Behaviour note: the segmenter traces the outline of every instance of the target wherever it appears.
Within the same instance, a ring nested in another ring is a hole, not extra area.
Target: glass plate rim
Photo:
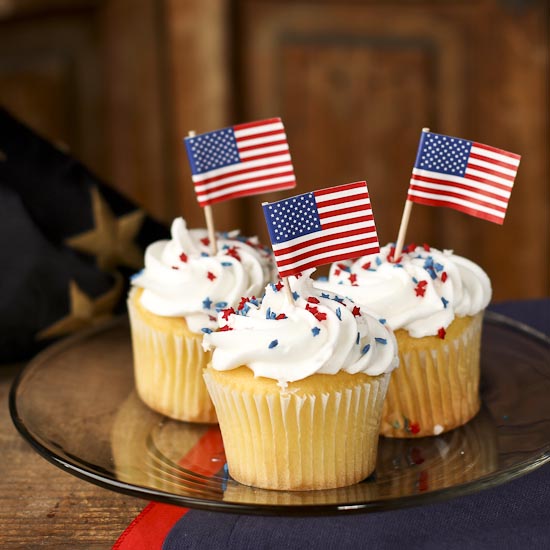
[[[420,494],[348,504],[253,504],[218,501],[181,495],[114,479],[85,468],[75,460],[71,461],[57,454],[43,444],[38,436],[32,433],[26,426],[17,409],[17,391],[25,377],[50,357],[60,353],[75,342],[105,331],[127,321],[127,315],[121,315],[97,326],[60,340],[46,348],[29,361],[17,375],[12,383],[9,394],[9,410],[12,421],[19,433],[39,455],[62,470],[83,480],[106,489],[147,500],[189,508],[228,513],[259,515],[291,515],[296,516],[335,515],[341,513],[357,513],[380,512],[430,504],[472,494],[495,487],[524,475],[550,462],[550,442],[544,446],[540,454],[499,471],[453,487],[440,489]],[[550,337],[528,325],[497,312],[486,310],[483,322],[504,326],[517,330],[542,344],[550,346]]]

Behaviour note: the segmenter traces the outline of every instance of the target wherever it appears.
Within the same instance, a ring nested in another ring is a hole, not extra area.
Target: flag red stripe
[[[222,190],[240,185],[250,183],[257,181],[261,181],[277,177],[294,176],[294,172],[291,170],[288,171],[269,175],[253,177],[246,179],[241,179],[237,182],[234,182],[223,184],[218,185],[207,190],[196,191],[196,195],[200,197],[206,195]]]
[[[468,174],[468,169],[473,169],[492,175],[497,176],[503,179],[513,182],[516,176],[506,174],[489,168],[468,163],[466,170],[465,175]]]
[[[275,157],[279,155],[286,154],[288,153],[288,149],[287,151],[277,151],[260,155],[253,156],[244,158],[245,159],[241,159],[241,162],[248,162],[252,161],[259,160],[271,157]],[[264,166],[255,168],[256,170],[261,169],[269,168],[270,166],[269,164],[268,166]]]
[[[517,172],[517,166],[489,157],[486,157],[482,155],[474,153],[470,153],[469,158],[472,158],[483,161],[506,168],[513,171]]]
[[[287,141],[283,139],[283,140],[276,141],[254,145],[246,147],[238,147],[239,153],[251,151],[258,149],[279,145],[287,145]],[[287,146],[286,149],[279,150],[277,154],[283,154],[284,152],[289,150]],[[248,157],[242,160],[247,162]]]
[[[442,200],[428,199],[422,197],[410,196],[409,194],[408,199],[416,203],[430,206],[445,207],[451,208],[481,219],[502,225],[504,221],[504,216],[500,217],[468,207]]]
[[[276,123],[280,123],[282,119],[278,118],[272,118],[263,120],[245,123],[234,125],[233,128],[235,131],[265,125]]]
[[[374,217],[373,217],[372,213],[369,215],[361,216],[333,222],[323,222],[321,227],[325,230],[331,229],[335,227],[348,225],[352,225],[356,223],[367,221],[374,221]],[[374,229],[374,222],[373,227]]]
[[[272,169],[285,166],[292,166],[292,161],[285,161],[267,165],[238,170],[230,173],[226,173],[208,178],[204,179],[205,180],[195,182],[195,185],[202,185],[210,183],[224,179],[230,177],[239,176],[244,174],[248,174],[259,170]],[[246,159],[247,162],[251,159]]]
[[[277,260],[277,267],[285,267],[289,265],[294,265],[302,260],[319,253],[338,251],[345,246],[341,243],[337,243],[332,245],[328,244],[319,248],[314,251],[310,251],[302,254],[295,255],[291,258],[283,260]],[[378,243],[377,236],[374,237],[366,238],[346,243],[345,247],[352,246],[365,246],[374,243]],[[327,244],[334,240],[334,236],[331,236],[329,240],[327,237]],[[328,263],[326,259],[320,259],[319,261],[323,263]],[[356,251],[355,257],[359,256]],[[275,256],[277,259],[277,252],[275,252]],[[338,255],[338,260],[342,259]],[[300,266],[300,270],[302,270],[303,266]],[[307,244],[311,244],[309,241]]]
[[[260,134],[254,134],[249,136],[245,136],[236,138],[237,145],[239,151],[245,151],[249,149],[260,147],[265,147],[270,145],[279,144],[287,144],[287,139],[277,140],[273,139],[273,140],[260,144],[254,146],[246,147],[245,145],[241,146],[241,142],[245,142],[253,139],[257,139],[266,137],[271,136],[285,136],[284,128],[279,130],[277,130]]]
[[[477,193],[492,198],[506,202],[508,201],[508,197],[504,197],[479,188],[473,185],[469,185],[466,183],[461,183],[453,182],[446,180],[440,180],[423,176],[413,174],[412,179],[429,183],[433,183],[447,186],[451,188],[459,188]],[[505,186],[496,185],[499,188],[503,188],[506,192],[511,190]],[[465,197],[466,199],[469,197]]]
[[[332,240],[337,239],[365,234],[368,230],[365,228],[353,229],[355,230],[344,231],[340,233],[326,236],[321,236],[316,238],[310,239],[305,242],[300,243],[276,250],[274,250],[274,255],[279,256],[295,252],[304,248]]]
[[[371,206],[368,206],[363,203],[358,205],[346,208],[339,208],[339,209],[324,213],[319,212],[319,218],[322,220],[333,217],[338,215],[349,214],[356,212],[364,211]],[[343,223],[347,223],[345,219]],[[324,228],[324,224],[323,225]]]
[[[475,181],[493,186],[498,188],[504,190],[511,192],[512,187],[504,184],[499,183],[489,179],[466,172],[464,178],[470,180]]]
[[[443,197],[448,197],[457,198],[465,201],[471,204],[474,208],[476,207],[472,205],[478,205],[493,209],[505,213],[507,208],[499,206],[477,199],[470,197],[466,197],[458,193],[455,193],[451,191],[440,191],[411,184],[410,189],[414,190],[427,192],[433,194],[439,195]]]
[[[476,147],[480,148],[500,154],[507,157],[519,160],[521,159],[521,155],[515,154],[498,148],[483,144],[475,142],[472,145]]]
[[[365,200],[369,198],[367,193],[363,193],[352,196],[346,196],[323,201],[316,200],[317,206],[319,208],[328,206],[332,206],[345,203],[359,200],[363,200],[364,207],[369,207],[371,203],[365,204]]]
[[[367,187],[364,181],[356,182],[339,186],[318,190],[314,192],[314,197],[318,197],[333,193],[338,192],[346,191],[351,189],[362,188],[367,192]]]
[[[240,191],[223,195],[215,198],[198,199],[200,207],[231,199],[241,197],[267,192],[287,189],[295,186],[295,181],[285,183],[266,186],[255,187],[255,188],[244,191]]]

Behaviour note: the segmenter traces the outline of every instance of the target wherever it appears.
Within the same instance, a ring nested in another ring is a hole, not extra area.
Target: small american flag
[[[263,208],[280,276],[286,277],[316,266],[379,252],[379,244],[366,182],[362,181],[306,193],[276,202],[263,204]]]
[[[207,133],[184,138],[191,167],[193,181],[200,206],[204,206],[234,198],[296,187],[296,182],[285,131],[280,118],[273,118],[260,121],[237,125]]]
[[[429,132],[422,132],[417,156],[413,171],[408,194],[408,200],[431,206],[445,206],[499,224],[503,223],[520,160],[519,155],[479,143]]]

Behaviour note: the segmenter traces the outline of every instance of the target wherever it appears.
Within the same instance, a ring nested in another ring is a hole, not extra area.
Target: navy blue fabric
[[[366,548],[374,550],[383,549],[507,549],[550,549],[550,464],[522,477],[495,488],[445,502],[401,510],[357,515],[304,518],[248,516],[199,511],[190,511],[178,522],[165,539],[162,550],[255,549],[311,549],[330,548],[345,549]],[[495,304],[491,309],[520,321],[550,335],[550,299]]]

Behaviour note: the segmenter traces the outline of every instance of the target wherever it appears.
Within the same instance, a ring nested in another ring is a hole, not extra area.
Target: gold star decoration
[[[96,256],[98,267],[105,271],[111,270],[118,265],[122,265],[136,269],[140,269],[143,265],[143,252],[133,240],[143,224],[145,213],[139,209],[117,218],[95,186],[91,188],[92,207],[95,227],[90,230],[69,238],[64,242],[76,250]]]
[[[94,300],[84,293],[78,286],[74,280],[70,280],[69,285],[69,312],[65,317],[55,322],[54,324],[39,332],[36,337],[39,340],[57,337],[76,332],[83,328],[91,326],[112,317],[112,312],[121,294],[123,286],[122,276],[118,273],[114,273],[115,281],[113,287],[105,293]]]

